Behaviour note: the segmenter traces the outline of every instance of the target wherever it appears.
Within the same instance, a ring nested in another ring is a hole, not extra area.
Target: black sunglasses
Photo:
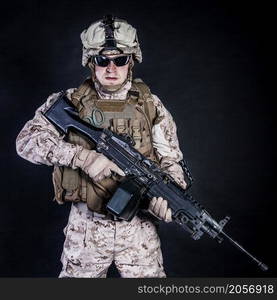
[[[127,64],[129,64],[128,63],[130,59],[130,55],[119,56],[115,58],[109,58],[105,56],[101,55],[97,55],[92,58],[92,61],[97,65],[101,67],[107,67],[112,60],[116,66],[119,67],[123,66]]]

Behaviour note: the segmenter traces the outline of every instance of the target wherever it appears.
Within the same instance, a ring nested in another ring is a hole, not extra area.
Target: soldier
[[[113,261],[122,277],[165,277],[160,242],[155,224],[149,219],[141,216],[136,216],[129,222],[118,219],[106,211],[105,206],[124,177],[125,173],[103,155],[95,151],[95,146],[80,134],[70,132],[66,137],[62,136],[42,114],[57,100],[61,93],[55,93],[48,98],[45,104],[38,108],[33,119],[27,122],[19,134],[16,141],[17,154],[35,164],[54,166],[53,181],[56,201],[61,204],[68,201],[72,202],[68,223],[64,230],[65,240],[61,261],[63,266],[59,277],[106,277],[107,271]],[[149,158],[156,161],[164,171],[168,173],[184,188],[186,187],[182,169],[179,163],[182,159],[176,132],[176,126],[171,115],[166,109],[159,98],[151,93],[147,85],[141,80],[132,78],[133,63],[142,61],[142,55],[135,29],[124,20],[105,15],[103,19],[92,24],[80,34],[83,46],[82,65],[90,68],[91,76],[82,83],[79,88],[69,89],[65,92],[77,109],[81,118],[95,126],[109,129],[120,134],[129,134],[135,142],[135,148]],[[167,206],[167,201],[159,197],[151,199],[148,210],[158,218],[167,222],[172,221],[171,210]]]

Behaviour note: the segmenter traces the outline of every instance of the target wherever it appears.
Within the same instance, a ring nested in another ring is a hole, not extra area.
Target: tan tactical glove
[[[96,182],[100,181],[106,177],[111,177],[112,171],[122,176],[125,176],[124,172],[115,164],[110,160],[104,156],[104,155],[93,150],[89,150],[80,148],[74,156],[72,164],[72,168],[75,169],[78,167],[82,169],[92,180]]]
[[[160,219],[164,220],[166,222],[171,222],[172,220],[172,212],[170,208],[168,208],[168,202],[161,197],[153,197],[149,204],[149,206],[148,211],[153,214]]]

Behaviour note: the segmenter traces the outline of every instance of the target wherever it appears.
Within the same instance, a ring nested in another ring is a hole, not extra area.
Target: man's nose
[[[107,67],[107,71],[111,72],[115,70],[116,68],[116,66],[113,61],[110,61]]]

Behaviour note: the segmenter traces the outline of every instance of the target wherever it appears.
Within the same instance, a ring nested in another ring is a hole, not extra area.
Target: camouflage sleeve
[[[162,169],[173,177],[177,183],[181,185],[184,189],[186,187],[186,183],[184,179],[184,174],[182,168],[178,162],[183,159],[183,155],[180,149],[177,134],[177,128],[172,116],[169,112],[164,106],[159,98],[153,94],[154,104],[157,110],[157,114],[152,131],[153,146],[160,163]]]
[[[42,112],[46,111],[59,97],[60,93],[53,93],[43,105],[36,110],[34,118],[28,121],[18,135],[16,141],[16,149],[19,156],[35,164],[69,166],[78,148],[78,146],[68,143],[63,140],[63,137],[47,119],[43,116]],[[67,95],[70,96],[74,89],[67,90]]]

